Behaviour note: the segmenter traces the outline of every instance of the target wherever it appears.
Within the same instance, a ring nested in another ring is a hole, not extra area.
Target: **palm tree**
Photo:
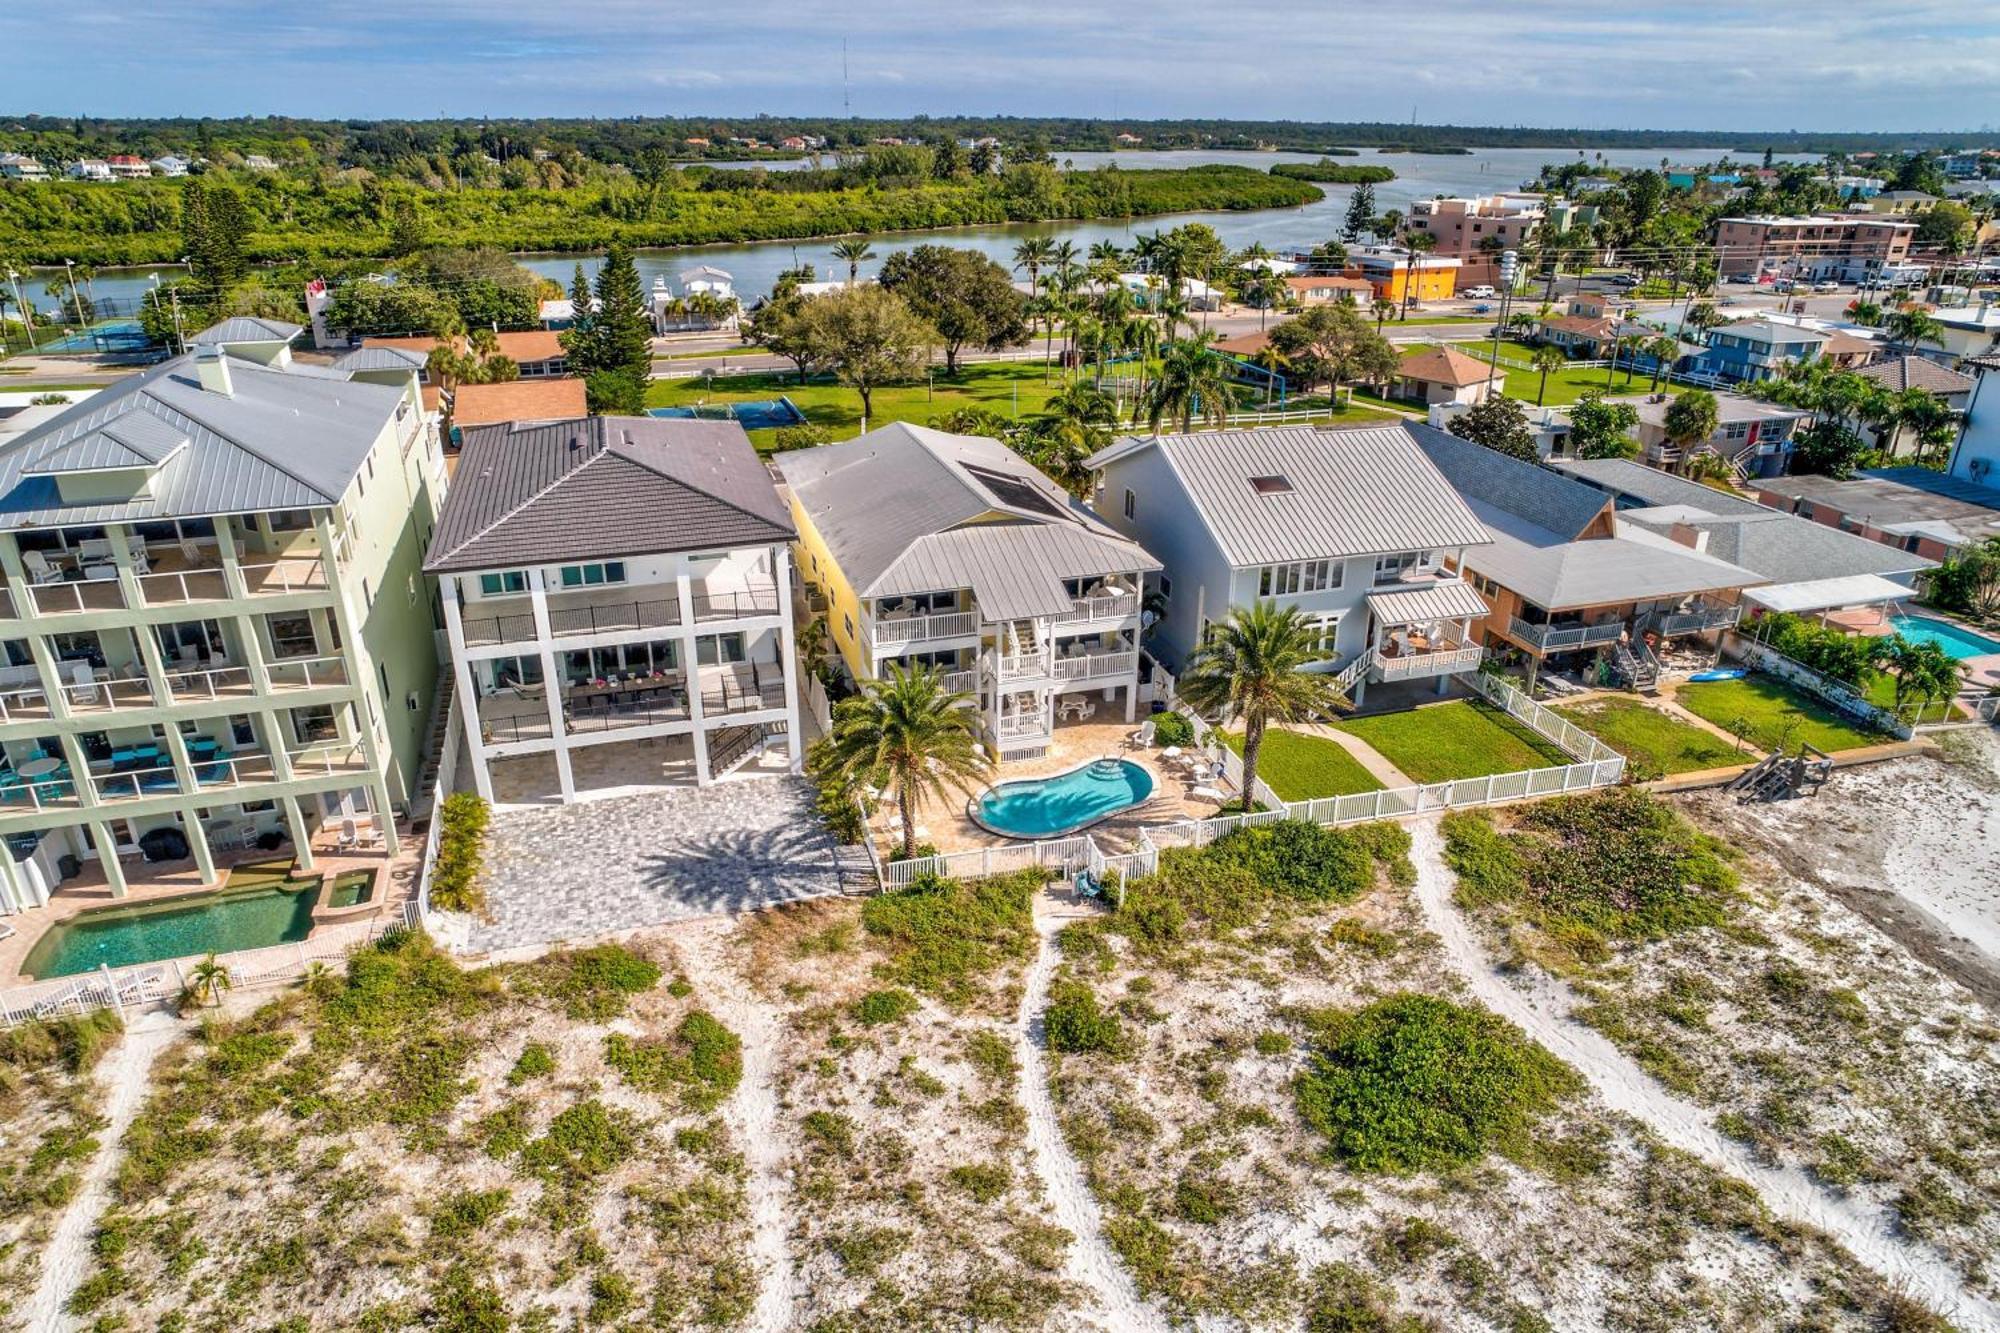
[[[188,975],[187,994],[191,1002],[198,1006],[219,1006],[223,993],[233,988],[233,979],[226,965],[220,963],[215,954],[212,953],[191,968]]]
[[[1268,343],[1254,354],[1252,362],[1269,373],[1266,383],[1266,406],[1271,405],[1276,383],[1282,373],[1292,366],[1291,358],[1276,346]]]
[[[1121,331],[1123,349],[1133,355],[1138,367],[1138,379],[1134,398],[1135,408],[1146,401],[1151,359],[1158,355],[1161,345],[1161,327],[1153,318],[1141,314],[1124,325]]]
[[[1402,305],[1402,318],[1406,319],[1418,284],[1419,271],[1418,262],[1420,256],[1434,250],[1437,244],[1437,238],[1429,231],[1413,230],[1405,234],[1404,239],[1409,268],[1405,283],[1404,297]]]
[[[1048,237],[1029,237],[1016,244],[1012,254],[1016,271],[1026,269],[1031,285],[1031,296],[1039,296],[1039,276],[1042,269],[1050,263],[1053,245]]]
[[[1091,244],[1087,252],[1089,258],[1093,265],[1108,264],[1115,266],[1122,264],[1126,253],[1114,242],[1108,239],[1103,239]]]
[[[1642,349],[1654,360],[1654,371],[1650,392],[1656,393],[1663,378],[1679,355],[1679,344],[1676,339],[1662,335],[1649,340]]]
[[[1371,311],[1376,318],[1378,334],[1380,332],[1387,318],[1396,312],[1396,304],[1379,295],[1372,300]]]
[[[886,677],[863,682],[861,693],[842,701],[834,710],[829,741],[833,770],[851,782],[885,786],[894,796],[902,822],[903,857],[916,855],[916,813],[926,799],[946,800],[950,786],[966,787],[990,775],[993,764],[979,743],[977,709],[964,706],[973,696],[945,690],[939,670],[888,663]]]
[[[1618,361],[1623,359],[1626,371],[1628,388],[1632,380],[1635,369],[1636,356],[1647,347],[1651,340],[1647,335],[1634,333],[1621,336],[1616,340],[1612,360],[1615,366]]]
[[[1926,310],[1915,307],[1907,307],[1886,315],[1881,324],[1889,339],[1897,346],[1912,350],[1926,343],[1943,346],[1944,326]]]
[[[1040,468],[1072,495],[1087,496],[1094,480],[1086,460],[1111,442],[1111,427],[1117,423],[1117,413],[1110,397],[1094,385],[1077,381],[1056,391],[1031,423],[1023,451]]]
[[[1920,707],[1936,699],[1949,697],[1958,691],[1962,669],[1958,662],[1935,643],[1911,641],[1896,633],[1881,641],[1879,664],[1895,677],[1893,704],[1896,713],[1903,714],[1908,698],[1914,697]]]
[[[1177,418],[1183,433],[1191,431],[1193,417],[1198,411],[1206,423],[1220,427],[1227,424],[1232,386],[1222,359],[1199,338],[1177,339],[1164,345],[1158,378],[1144,403],[1150,427],[1157,434],[1162,419]]]
[[[1539,407],[1545,400],[1547,378],[1552,372],[1562,369],[1567,363],[1568,357],[1558,348],[1546,343],[1535,348],[1530,358],[1531,367],[1540,373],[1537,401]]]
[[[1849,319],[1856,324],[1866,326],[1873,326],[1879,323],[1883,316],[1882,306],[1874,301],[1858,298],[1849,303],[1845,311]]]
[[[1296,607],[1262,601],[1232,608],[1227,619],[1213,629],[1212,636],[1192,654],[1179,683],[1180,692],[1201,711],[1239,716],[1244,722],[1243,772],[1243,809],[1246,814],[1253,808],[1260,751],[1267,724],[1303,721],[1350,706],[1347,697],[1330,675],[1301,669],[1324,659],[1323,631]]]
[[[868,238],[863,236],[844,239],[834,244],[831,249],[831,255],[836,261],[845,262],[849,269],[849,286],[857,284],[859,264],[871,261],[877,257]]]

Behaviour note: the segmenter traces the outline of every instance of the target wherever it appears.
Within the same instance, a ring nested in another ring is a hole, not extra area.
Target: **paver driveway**
[[[631,929],[696,916],[745,910],[838,891],[832,840],[812,812],[812,791],[804,779],[789,777],[722,782],[706,788],[675,787],[633,796],[496,815],[489,834],[487,856],[490,921],[479,923],[469,942],[475,950],[494,950]]]

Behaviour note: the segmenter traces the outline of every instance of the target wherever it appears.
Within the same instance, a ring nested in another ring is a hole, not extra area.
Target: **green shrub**
[[[853,1156],[857,1142],[855,1122],[846,1115],[836,1112],[820,1110],[808,1113],[801,1123],[808,1140],[820,1150],[837,1157],[846,1158]]]
[[[1154,743],[1160,747],[1184,747],[1193,743],[1194,729],[1192,722],[1182,714],[1170,711],[1156,714],[1151,718],[1154,728]]]
[[[908,991],[897,987],[869,992],[854,1003],[851,1010],[857,1021],[870,1026],[900,1022],[916,1011],[920,1002]]]
[[[1496,902],[1514,903],[1545,930],[1583,931],[1624,938],[1653,938],[1688,929],[1725,925],[1737,877],[1723,844],[1697,830],[1670,807],[1640,788],[1623,787],[1536,803],[1520,810],[1515,833],[1501,834],[1484,814],[1458,811],[1443,821],[1449,863],[1458,874],[1460,901],[1474,907]]]
[[[531,1079],[548,1075],[555,1070],[555,1062],[550,1047],[540,1042],[530,1042],[510,1070],[506,1081],[511,1086],[519,1086]]]
[[[1234,830],[1211,844],[1207,851],[1212,860],[1224,866],[1236,866],[1284,896],[1309,901],[1347,901],[1365,892],[1372,884],[1373,860],[1363,842],[1344,831],[1295,820],[1286,820],[1268,825]]]
[[[583,950],[552,954],[535,965],[531,975],[542,992],[561,1002],[568,1017],[581,1021],[605,1023],[625,1012],[629,997],[657,986],[663,974],[657,963],[619,944],[606,944]]]
[[[1484,1011],[1421,995],[1403,994],[1321,1022],[1318,1042],[1295,1088],[1301,1114],[1310,1125],[1328,1137],[1330,1153],[1360,1170],[1405,1172],[1458,1165],[1479,1159],[1488,1149],[1515,1149],[1533,1123],[1583,1086],[1578,1076],[1508,1023]]]
[[[991,1203],[1005,1193],[1011,1182],[1011,1173],[1004,1161],[955,1167],[947,1173],[948,1181],[980,1203]]]
[[[430,895],[433,905],[446,911],[479,912],[485,908],[485,892],[479,876],[483,863],[485,837],[490,821],[490,808],[485,800],[473,792],[456,792],[446,798],[441,808],[438,850],[432,872]]]
[[[70,1074],[88,1073],[116,1035],[123,1031],[122,1021],[114,1010],[102,1009],[78,1016],[52,1019],[34,1019],[11,1028],[0,1029],[0,1065],[22,1075],[44,1067],[59,1066]],[[0,1068],[0,1089],[8,1084],[7,1070]]]
[[[742,1068],[741,1039],[703,1010],[688,1012],[670,1038],[635,1038],[614,1031],[604,1039],[604,1059],[633,1086],[657,1093],[679,1090],[684,1104],[695,1110],[710,1110],[730,1094],[740,1082]]]
[[[1049,1050],[1065,1053],[1100,1053],[1118,1057],[1129,1052],[1129,1042],[1117,1015],[1102,1008],[1094,991],[1087,983],[1068,979],[1051,985],[1044,1021],[1046,1039]]]
[[[512,1196],[506,1188],[485,1191],[457,1191],[448,1195],[430,1210],[431,1236],[440,1239],[456,1238],[477,1231],[505,1212]]]
[[[639,1147],[642,1129],[628,1112],[609,1108],[593,1098],[575,1104],[555,1117],[542,1136],[527,1143],[522,1150],[523,1162],[528,1168],[558,1181],[588,1180],[606,1174],[628,1160]]]
[[[805,424],[781,427],[773,433],[773,451],[780,452],[817,447],[833,442],[831,431],[824,425],[809,423]]]
[[[590,1301],[585,1318],[590,1325],[609,1325],[639,1305],[639,1296],[631,1279],[615,1269],[605,1269],[594,1274],[590,1286]]]
[[[967,997],[978,983],[1004,963],[1027,959],[1036,947],[1031,904],[1044,881],[1042,872],[1035,870],[975,881],[931,879],[867,899],[862,910],[863,926],[888,957],[877,970],[884,979],[955,1001]]]

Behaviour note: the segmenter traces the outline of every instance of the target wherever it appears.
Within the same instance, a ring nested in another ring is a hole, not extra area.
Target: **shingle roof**
[[[1519,460],[1425,424],[1405,423],[1404,428],[1462,497],[1475,498],[1512,513],[1569,541],[1577,538],[1612,501],[1603,491],[1535,464]]]
[[[1486,530],[1408,433],[1394,425],[1332,430],[1293,427],[1127,438],[1102,451],[1090,461],[1094,468],[1141,449],[1158,448],[1168,461],[1227,560],[1237,568],[1289,561],[1477,545],[1487,541]],[[1250,482],[1265,476],[1285,476],[1291,488],[1275,492],[1259,491]]]
[[[234,316],[225,319],[188,339],[190,345],[217,345],[240,342],[290,341],[303,331],[302,326],[278,320],[249,316]]]
[[[506,568],[533,564],[775,544],[797,535],[767,471],[737,423],[638,417],[589,417],[570,421],[481,427],[465,432],[460,460],[424,566],[434,573]]]
[[[1624,521],[1664,535],[1678,528],[1706,534],[1706,552],[1712,556],[1753,571],[1771,583],[1788,583],[1858,574],[1900,574],[1934,567],[1935,561],[1813,521],[1767,509],[1748,514],[1704,515],[1679,508],[1658,511],[1637,508],[1622,515]]]
[[[1616,459],[1552,459],[1549,466],[1620,498],[1623,507],[1635,504],[1642,507],[1691,505],[1710,513],[1748,513],[1767,512],[1764,507],[1750,500],[1628,460]]]
[[[796,499],[858,597],[871,598],[969,587],[989,619],[1030,618],[1069,609],[1062,581],[1161,568],[1158,561],[1074,502],[1046,477],[997,440],[896,423],[843,443],[781,454],[776,461]]]
[[[1441,346],[1404,358],[1395,373],[1397,377],[1456,387],[1466,387],[1487,382],[1491,378],[1498,378],[1490,365],[1453,348]]]
[[[560,340],[561,335],[558,331],[542,330],[499,332],[496,337],[499,353],[517,363],[539,362],[567,357],[567,353]],[[425,356],[441,341],[433,336],[413,336],[409,337],[373,337],[365,339],[363,348],[399,348]]]
[[[1973,379],[1923,357],[1906,355],[1871,363],[1857,368],[1855,373],[1895,391],[1916,388],[1940,395],[1968,392],[1975,386]]]
[[[302,367],[276,368],[230,356],[231,395],[203,389],[191,355],[173,359],[114,384],[0,446],[0,527],[14,529],[322,507],[336,504],[395,413],[402,394],[394,387],[348,381],[329,372],[309,375]],[[54,472],[157,465],[148,493],[123,500],[65,504],[59,492]]]
[[[581,378],[548,377],[489,384],[464,384],[454,391],[452,423],[462,429],[484,424],[537,420],[556,420],[583,417],[587,411],[586,384]]]
[[[1676,597],[1761,583],[1763,577],[1711,555],[1703,555],[1668,542],[1636,540],[1629,535],[1570,541],[1507,511],[1475,500],[1472,507],[1492,532],[1492,544],[1466,552],[1465,565],[1545,609],[1556,610]]]

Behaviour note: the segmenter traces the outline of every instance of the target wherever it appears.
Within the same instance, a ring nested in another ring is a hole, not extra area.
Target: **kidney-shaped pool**
[[[968,814],[979,826],[1002,836],[1025,839],[1053,838],[1072,834],[1150,799],[1154,788],[1153,775],[1143,766],[1125,759],[1106,757],[1050,777],[1006,782],[994,785],[968,804]]]

